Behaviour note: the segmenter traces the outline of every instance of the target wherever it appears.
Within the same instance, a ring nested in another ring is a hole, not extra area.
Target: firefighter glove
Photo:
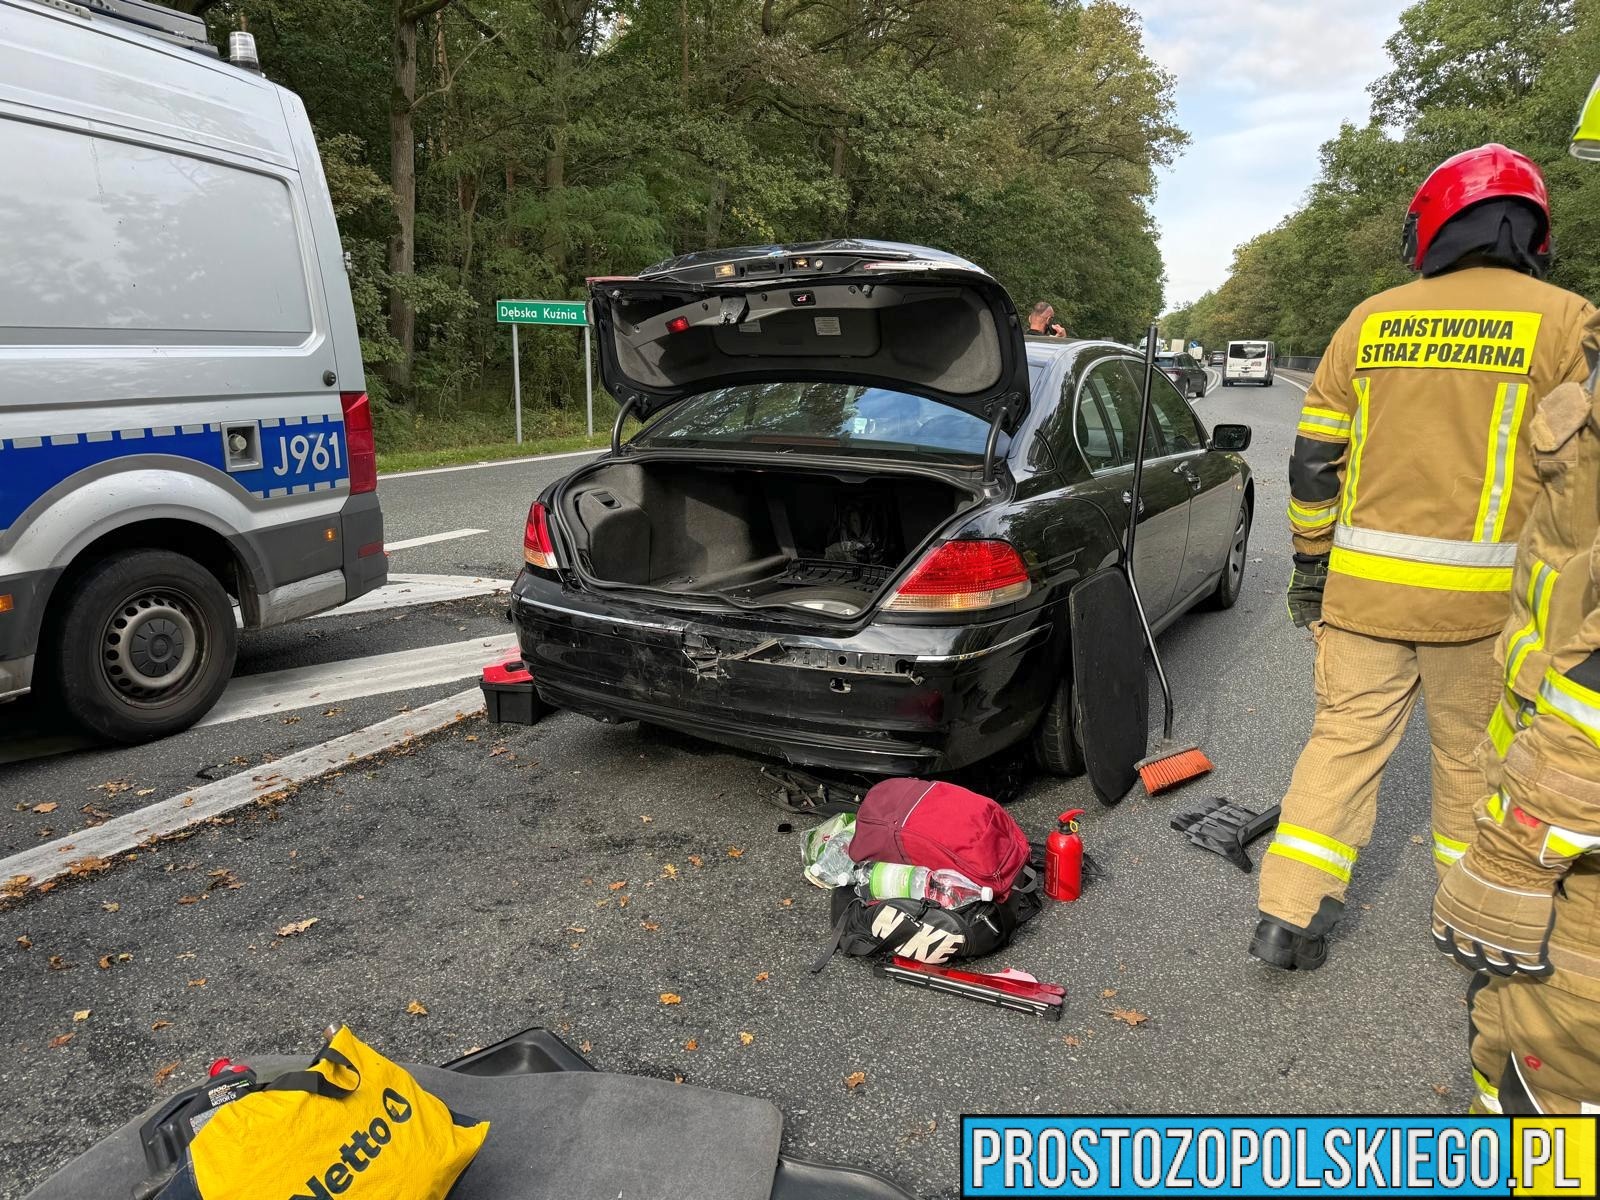
[[[1555,890],[1563,872],[1541,862],[1541,849],[1548,826],[1512,804],[1502,791],[1487,798],[1487,811],[1479,816],[1474,843],[1449,869],[1434,896],[1433,935],[1438,948],[1469,967],[1502,975],[1525,974],[1539,977],[1551,972],[1546,950],[1554,913]]]
[[[1295,553],[1294,565],[1287,591],[1287,607],[1290,618],[1297,627],[1306,628],[1321,619],[1323,596],[1328,574],[1329,555],[1308,555]]]

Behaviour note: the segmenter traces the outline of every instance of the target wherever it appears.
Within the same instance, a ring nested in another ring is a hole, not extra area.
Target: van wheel
[[[57,699],[71,718],[102,738],[127,744],[151,740],[188,728],[212,708],[230,679],[236,657],[237,633],[229,597],[215,577],[191,559],[167,551],[135,550],[110,555],[76,578],[66,597],[48,658]]]
[[[1046,773],[1068,778],[1082,775],[1087,768],[1074,731],[1073,694],[1070,663],[1064,670],[1053,695],[1032,735],[1031,746],[1036,765]]]

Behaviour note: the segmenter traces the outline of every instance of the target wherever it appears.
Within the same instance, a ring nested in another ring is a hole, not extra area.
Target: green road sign
[[[580,301],[512,300],[502,299],[497,301],[497,323],[568,326],[587,326],[586,305]]]

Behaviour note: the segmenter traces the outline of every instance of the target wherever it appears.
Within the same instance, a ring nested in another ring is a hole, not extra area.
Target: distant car
[[[1215,350],[1210,353],[1209,358],[1209,366],[1223,366],[1226,361],[1226,352],[1222,350]]]
[[[1204,368],[1194,357],[1186,353],[1173,354],[1163,353],[1156,356],[1156,367],[1176,384],[1180,392],[1187,398],[1201,398],[1206,394],[1208,379]]]
[[[1024,338],[1009,295],[981,268],[937,250],[890,243],[845,241],[690,253],[633,277],[591,280],[591,308],[604,384],[644,425],[629,441],[546,489],[531,507],[510,610],[540,701],[608,721],[639,720],[791,762],[878,774],[923,774],[960,768],[1030,738],[1039,763],[1056,773],[1080,772],[1066,601],[1077,583],[1117,560],[1131,496],[1143,367],[1138,353],[1110,342]],[[1230,607],[1239,596],[1254,499],[1245,425],[1205,426],[1163,374],[1155,373],[1134,564],[1146,612],[1158,630],[1195,604]]]

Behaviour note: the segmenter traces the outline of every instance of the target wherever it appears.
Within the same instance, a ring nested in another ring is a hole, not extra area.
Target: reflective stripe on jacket
[[[1532,505],[1537,482],[1530,449],[1534,402],[1564,381],[1584,378],[1581,331],[1595,309],[1580,297],[1509,269],[1480,266],[1418,280],[1374,297],[1356,308],[1330,343],[1302,409],[1291,463],[1289,519],[1297,551],[1332,554],[1322,616],[1332,624],[1368,635],[1416,641],[1463,642],[1501,630],[1512,586],[1516,536]]]

